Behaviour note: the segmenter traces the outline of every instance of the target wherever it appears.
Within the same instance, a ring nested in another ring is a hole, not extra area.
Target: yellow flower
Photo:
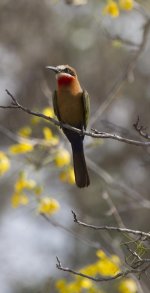
[[[33,151],[34,148],[32,144],[26,143],[19,143],[21,144],[16,144],[11,146],[9,149],[11,153],[15,155],[16,154],[21,154]]]
[[[0,175],[3,175],[4,174],[9,170],[10,166],[10,162],[8,158],[4,153],[0,151]]]
[[[106,258],[97,262],[97,271],[100,275],[107,276],[113,276],[120,272],[120,269],[118,265],[111,261],[111,259],[110,259],[106,257]]]
[[[16,192],[12,195],[11,202],[12,206],[15,208],[16,208],[21,205],[27,205],[29,203],[29,199],[28,198],[25,194],[21,193],[21,194]]]
[[[18,132],[19,135],[23,137],[29,137],[31,135],[32,131],[32,129],[28,126],[24,126],[26,127],[22,127]]]
[[[100,259],[96,264],[97,268],[97,272],[101,275],[108,276],[112,276],[118,273],[119,273],[120,269],[120,260],[117,255],[113,255],[109,257],[106,255],[104,251],[100,250],[98,250],[96,254]]]
[[[57,153],[54,160],[55,160],[55,162],[56,166],[61,167],[66,166],[64,165],[69,165],[69,164],[71,160],[70,154],[67,150],[63,149],[61,149],[61,151],[60,149],[58,153],[57,151]]]
[[[47,128],[49,127],[44,127],[43,129],[43,133],[45,140],[49,140],[53,137],[53,133],[52,133],[51,129]]]
[[[112,262],[119,266],[121,265],[121,261],[119,257],[116,255],[111,255],[110,259],[111,259]]]
[[[21,178],[16,182],[15,186],[15,190],[19,192],[20,191],[24,189],[26,189],[31,190],[35,188],[36,184],[36,183],[35,181],[31,179],[29,180],[25,180],[24,178]]]
[[[58,144],[59,140],[59,138],[53,135],[53,134],[50,128],[46,127],[43,128],[43,133],[45,140],[49,142],[50,144],[50,145],[54,146]]]
[[[113,255],[109,257],[106,255],[104,251],[100,250],[98,250],[96,254],[97,254],[98,258],[100,258],[101,259],[92,264],[87,266],[84,268],[80,270],[80,272],[91,276],[95,276],[99,274],[105,276],[113,276],[118,273],[119,273],[120,269],[119,264],[120,266],[120,260],[117,255]]]
[[[120,282],[119,288],[118,288],[120,293],[136,293],[138,289],[137,288],[136,282],[132,279],[130,278],[123,280]]]
[[[96,254],[98,258],[99,257],[100,259],[104,259],[106,256],[105,252],[102,250],[97,250]]]
[[[112,16],[113,17],[118,17],[119,15],[119,8],[117,3],[113,0],[109,0],[108,3],[104,8],[103,12],[104,14],[108,14]]]
[[[47,107],[43,109],[42,113],[46,116],[53,118],[55,116],[54,113],[53,109],[51,107]]]
[[[18,193],[19,192],[25,188],[25,184],[26,182],[22,179],[18,180],[15,184],[15,189]]]
[[[111,261],[115,264],[120,265],[121,264],[120,259],[117,255],[112,255],[109,257],[107,256],[103,250],[97,250],[96,254],[100,259],[101,260],[109,259]]]
[[[97,267],[95,263],[90,265],[89,265],[81,269],[80,272],[84,274],[92,276],[96,276],[97,272]]]
[[[66,286],[66,281],[63,279],[61,279],[56,282],[56,287],[59,291],[60,290],[61,293],[64,289],[65,290]],[[65,292],[65,291],[64,291],[64,292]]]
[[[35,188],[36,186],[36,182],[34,180],[30,179],[26,181],[26,185],[25,188],[29,190],[31,190]]]
[[[61,292],[66,293],[77,293],[75,292],[81,293],[81,288],[79,284],[77,283],[79,282],[71,282],[67,284],[66,288],[67,290]]]
[[[61,172],[59,176],[60,180],[63,182],[67,182],[67,174],[66,170],[65,170]]]
[[[55,199],[47,197],[43,197],[45,198],[41,198],[40,201],[38,208],[38,212],[41,213],[50,215],[58,211],[60,207],[59,203]]]
[[[20,172],[19,177],[15,184],[15,191],[18,192],[22,191],[24,189],[32,190],[33,189],[36,187],[36,183],[35,181],[31,179],[27,179],[26,173],[24,172]]]
[[[67,183],[72,184],[76,183],[75,182],[75,178],[74,171],[72,167],[70,167],[60,173],[60,180]]]
[[[92,287],[92,281],[88,279],[82,279],[80,282],[80,284],[81,288],[86,289],[88,289]]]
[[[122,10],[132,10],[134,5],[134,1],[132,0],[119,0],[119,5]]]
[[[75,182],[75,178],[74,171],[72,167],[71,166],[68,170],[68,179],[67,180],[69,184],[74,184]]]

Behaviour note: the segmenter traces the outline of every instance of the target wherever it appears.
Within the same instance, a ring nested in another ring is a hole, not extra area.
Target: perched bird
[[[54,92],[53,97],[53,105],[55,114],[60,122],[65,123],[82,130],[85,130],[87,126],[89,115],[89,97],[87,92],[81,88],[75,69],[67,65],[60,65],[55,67],[51,66],[47,66],[46,68],[51,70],[55,72],[56,74],[57,88]],[[83,144],[84,135],[80,134],[68,129],[64,128],[63,127],[63,131],[66,136],[71,144],[73,156],[74,171],[75,175],[75,179],[77,186],[81,188],[86,187],[90,184],[90,182],[85,160]]]

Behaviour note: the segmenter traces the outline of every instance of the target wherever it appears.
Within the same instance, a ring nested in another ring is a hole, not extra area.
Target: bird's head
[[[58,82],[58,86],[69,86],[72,82],[72,81],[76,80],[77,77],[75,69],[68,65],[60,65],[55,67],[53,66],[46,66],[46,68],[51,70],[55,72],[57,81]]]

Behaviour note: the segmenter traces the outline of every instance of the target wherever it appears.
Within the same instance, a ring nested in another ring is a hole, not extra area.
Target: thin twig
[[[107,203],[110,209],[111,213],[111,215],[112,213],[114,217],[118,227],[123,228],[125,228],[125,226],[121,217],[118,211],[118,210],[113,202],[113,201],[108,192],[105,191],[103,194],[103,197]]]
[[[140,270],[130,269],[127,270],[123,272],[121,272],[113,276],[107,277],[93,277],[89,275],[83,274],[85,273],[78,272],[72,269],[67,267],[63,267],[59,258],[58,257],[57,255],[56,257],[57,262],[56,265],[57,269],[73,274],[77,276],[83,277],[89,279],[93,281],[99,282],[110,281],[123,277],[124,277],[130,274],[135,273],[140,275],[146,271],[149,267],[149,265],[146,267]]]
[[[146,236],[148,238],[150,238],[150,233],[137,230],[127,229],[128,228],[123,228],[108,226],[98,226],[87,224],[78,220],[76,215],[74,211],[72,211],[73,216],[74,220],[74,222],[82,226],[96,230],[101,230],[112,231],[116,231],[118,232],[131,234],[136,235],[140,235],[141,237]]]
[[[98,278],[87,275],[83,273],[78,272],[66,267],[63,267],[59,258],[57,257],[59,256],[56,256],[57,262],[56,267],[60,270],[62,270],[73,274],[79,276],[87,278],[91,280],[99,282],[100,281],[108,281],[116,279],[122,276],[123,276],[123,273],[119,273],[116,275],[112,277],[102,277]],[[124,273],[124,276],[127,274],[128,273]]]

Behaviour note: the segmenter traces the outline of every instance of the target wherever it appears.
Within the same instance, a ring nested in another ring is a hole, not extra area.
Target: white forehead
[[[64,65],[60,65],[56,67],[59,68],[57,69],[63,70],[67,67]]]

